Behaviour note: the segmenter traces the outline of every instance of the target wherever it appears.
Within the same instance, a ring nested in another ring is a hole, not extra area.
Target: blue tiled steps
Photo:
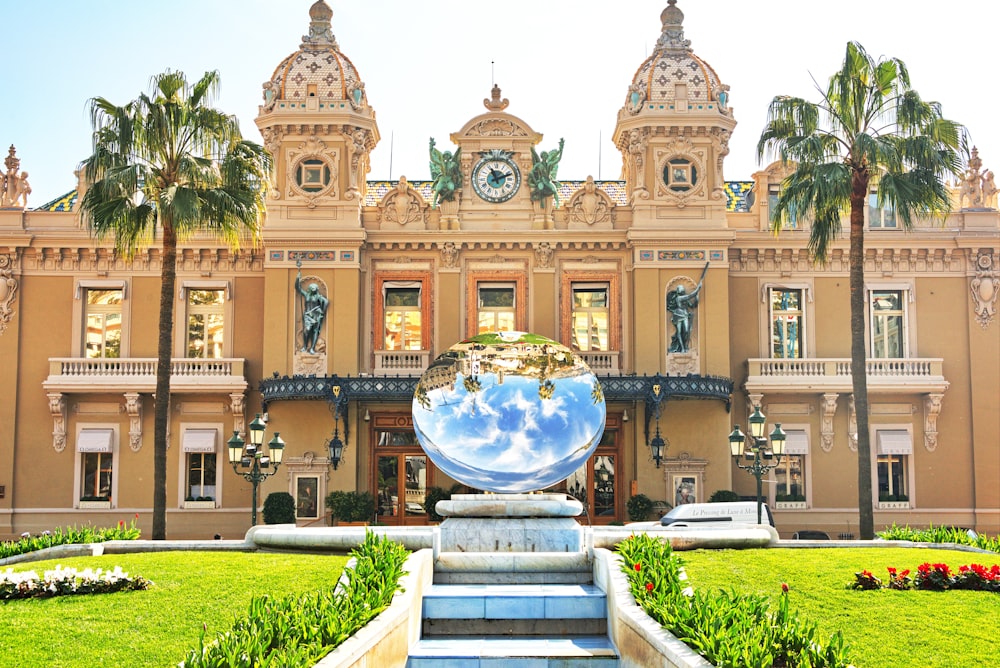
[[[481,666],[520,668],[561,667],[578,665],[598,668],[612,668],[619,665],[617,652],[607,636],[607,604],[604,592],[591,584],[434,584],[425,593],[423,601],[423,638],[411,649],[407,666],[411,668],[474,668]]]

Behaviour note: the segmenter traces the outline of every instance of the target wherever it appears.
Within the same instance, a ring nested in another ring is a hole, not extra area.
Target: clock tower
[[[458,201],[456,217],[449,226],[472,230],[517,230],[548,229],[552,227],[552,200],[533,201],[528,180],[533,164],[533,149],[542,141],[543,136],[531,129],[527,123],[506,111],[509,101],[501,96],[501,89],[494,84],[490,98],[483,99],[487,112],[469,120],[461,130],[450,135],[451,142],[459,147],[462,185]],[[442,228],[448,215],[446,202],[442,207]]]

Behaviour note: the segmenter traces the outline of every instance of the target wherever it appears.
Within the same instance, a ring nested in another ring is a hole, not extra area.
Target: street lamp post
[[[764,437],[766,418],[757,405],[748,420],[750,432],[749,437],[741,431],[739,426],[735,425],[728,439],[732,455],[737,466],[754,476],[756,480],[757,523],[762,524],[762,477],[770,470],[777,467],[784,452],[786,436],[779,422],[769,436],[771,449],[768,448],[768,438]],[[748,466],[740,462],[741,454],[752,461]]]
[[[227,441],[229,460],[235,473],[243,476],[252,486],[252,527],[257,524],[258,490],[260,483],[276,473],[282,460],[285,444],[277,431],[268,445],[269,455],[264,455],[262,450],[264,438],[265,424],[259,412],[249,426],[250,443],[245,442],[240,436],[238,431],[234,429],[233,436]]]

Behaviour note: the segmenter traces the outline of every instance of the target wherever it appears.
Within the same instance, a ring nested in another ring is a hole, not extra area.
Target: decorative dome
[[[690,46],[690,40],[684,39],[683,24],[684,15],[676,5],[677,0],[668,0],[668,7],[661,13],[662,33],[651,56],[640,66],[633,79],[624,108],[633,116],[644,110],[659,112],[675,111],[679,90],[685,92],[688,110],[695,112],[717,111],[725,115],[731,114],[728,104],[729,86],[723,84],[711,66],[694,54]]]
[[[285,58],[276,68],[270,80],[264,83],[264,112],[269,112],[276,106],[284,106],[279,102],[304,103],[307,97],[317,97],[322,105],[346,100],[355,111],[360,111],[367,103],[363,82],[352,62],[340,50],[331,27],[333,12],[324,0],[317,0],[309,10],[310,19],[309,32],[305,35],[298,51]]]

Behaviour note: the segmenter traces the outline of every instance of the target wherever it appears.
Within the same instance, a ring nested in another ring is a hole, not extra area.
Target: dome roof
[[[323,103],[346,101],[357,111],[367,104],[363,81],[350,59],[342,53],[332,32],[331,21],[333,12],[324,0],[317,0],[309,10],[310,21],[308,34],[304,36],[299,49],[281,61],[269,81],[264,83],[264,111],[270,111],[278,101],[304,102],[307,97],[317,97]]]
[[[662,33],[651,56],[639,67],[633,79],[626,102],[626,109],[634,116],[642,111],[667,112],[675,110],[679,84],[685,84],[688,109],[692,111],[717,111],[726,115],[731,113],[728,107],[728,86],[722,83],[710,65],[693,53],[689,41],[684,38],[683,25],[684,14],[676,6],[677,0],[668,0],[668,7],[661,13]]]

